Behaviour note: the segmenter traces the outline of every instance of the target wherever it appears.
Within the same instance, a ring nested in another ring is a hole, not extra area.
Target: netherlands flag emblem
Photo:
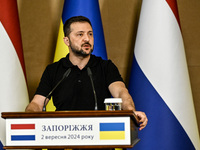
[[[11,124],[11,141],[34,141],[35,139],[35,124]]]

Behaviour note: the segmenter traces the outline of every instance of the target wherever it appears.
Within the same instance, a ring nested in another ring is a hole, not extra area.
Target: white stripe
[[[1,69],[0,78],[0,98],[1,102],[0,109],[1,112],[7,112],[24,111],[26,106],[28,103],[28,94],[25,80],[23,72],[17,55],[14,47],[3,26],[1,22],[0,23],[0,71]],[[0,138],[3,144],[5,144],[5,120],[1,118],[0,119]]]
[[[34,135],[36,131],[35,129],[33,130],[12,130],[10,131],[10,135]]]
[[[142,6],[137,38],[135,49],[135,55],[140,67],[151,83],[177,118],[183,127],[190,138],[196,149],[200,149],[199,137],[194,107],[190,84],[187,67],[182,36],[180,31],[179,26],[174,15],[169,6],[165,0],[144,0]]]

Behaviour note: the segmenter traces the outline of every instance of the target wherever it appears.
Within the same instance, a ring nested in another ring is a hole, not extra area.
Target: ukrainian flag
[[[63,41],[64,34],[63,29],[63,25],[67,19],[68,19],[74,16],[84,16],[90,19],[90,20],[92,24],[94,35],[94,50],[92,54],[99,56],[106,60],[107,60],[106,46],[105,43],[103,31],[103,26],[101,21],[101,17],[98,0],[65,0],[63,8],[63,11],[61,19],[60,24],[57,42],[55,54],[54,58],[54,62],[59,61],[59,60],[67,55],[69,51],[68,47],[67,47]],[[56,108],[55,107],[53,103],[52,98],[47,105],[46,108],[47,111],[55,111]]]
[[[125,138],[125,123],[100,123],[100,140],[124,140]]]

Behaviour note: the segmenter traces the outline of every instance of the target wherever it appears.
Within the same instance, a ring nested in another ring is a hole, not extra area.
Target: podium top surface
[[[99,110],[95,111],[59,111],[41,112],[3,112],[1,113],[1,117],[5,119],[20,118],[57,118],[74,117],[111,117],[128,116],[132,118],[136,124],[139,124],[139,121],[137,117],[133,112],[134,111],[128,110],[122,110],[112,111]]]
[[[2,112],[2,118],[31,118],[49,118],[56,117],[54,118],[61,117],[93,117],[98,116],[96,117],[105,116],[134,116],[133,111],[128,110],[118,111],[109,111],[99,110],[97,111],[58,111],[38,112]]]

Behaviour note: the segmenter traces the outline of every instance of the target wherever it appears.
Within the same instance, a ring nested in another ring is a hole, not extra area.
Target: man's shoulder
[[[49,68],[53,68],[58,66],[62,64],[62,63],[65,58],[64,56],[63,58],[62,58],[58,61],[48,64],[47,68],[48,67]]]
[[[67,63],[66,57],[61,58],[59,61],[57,61],[52,63],[48,65],[47,65],[46,69],[50,71],[51,72],[56,70],[60,68],[63,68]]]
[[[99,63],[105,65],[111,63],[113,62],[109,59],[107,60],[102,59],[102,57],[93,55],[91,55],[91,57],[94,64],[94,62]]]

